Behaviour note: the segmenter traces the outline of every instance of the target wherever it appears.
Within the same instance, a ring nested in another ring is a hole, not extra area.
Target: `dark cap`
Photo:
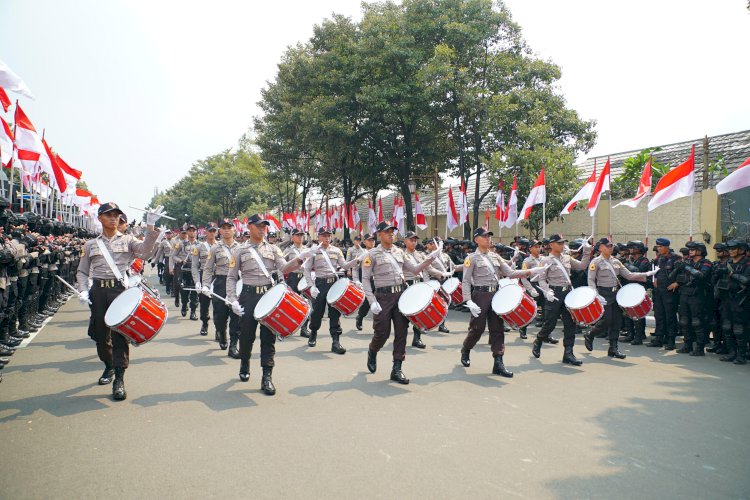
[[[558,242],[567,242],[568,240],[564,238],[565,237],[561,234],[557,233],[552,235],[548,238],[549,242],[549,243]]]
[[[583,245],[583,239],[578,238],[570,242],[569,247],[571,250],[575,252],[580,251]]]
[[[543,238],[542,243],[542,245],[548,245],[550,242],[549,238]]]
[[[408,231],[404,237],[404,239],[419,239],[418,235],[413,231]]]
[[[118,205],[112,202],[107,202],[109,203],[101,204],[98,210],[98,215],[100,215],[113,211],[117,211],[122,214],[123,213],[121,209],[120,209]]]
[[[376,232],[381,232],[386,231],[392,229],[397,229],[396,227],[384,221],[384,222],[379,223],[376,228]]]
[[[206,228],[206,231],[211,232],[215,232],[219,229],[215,226],[210,226]]]
[[[191,224],[189,224],[187,228],[187,230],[197,230],[197,227],[195,225]]]
[[[187,233],[187,230],[185,229],[181,229],[180,231],[181,235],[183,233]]]
[[[247,224],[251,224],[256,225],[263,224],[267,226],[271,223],[262,216],[263,215],[258,214],[254,214],[248,218],[248,220]]]
[[[493,232],[485,230],[483,227],[479,227],[473,231],[473,237],[488,236],[492,236]]]
[[[362,239],[360,235],[355,235],[357,236],[354,236],[353,240],[356,241],[361,241],[361,239]]]
[[[362,239],[365,240],[373,240],[375,239],[374,236],[368,233],[365,233]]]
[[[539,240],[533,239],[531,241],[530,239],[528,246],[531,247],[541,245],[541,243]]]
[[[684,255],[687,255],[689,251],[690,250],[686,247],[683,247],[679,249],[679,252]]]
[[[656,245],[659,246],[669,247],[671,243],[669,239],[665,238],[657,238],[656,241]]]
[[[714,250],[719,251],[724,251],[728,249],[728,245],[727,244],[722,242],[717,242],[713,247]]]
[[[127,223],[127,218],[125,214],[124,213],[120,213],[119,218],[120,222],[125,223]]]
[[[291,230],[291,236],[299,235],[303,235],[305,234],[302,230],[295,228]]]
[[[318,228],[317,234],[319,235],[328,234],[332,234],[331,230],[327,228],[323,227],[319,229]]]
[[[220,221],[219,226],[220,227],[228,226],[232,228],[234,227],[233,223],[229,220],[227,219],[223,219],[225,220]]]
[[[613,246],[612,240],[611,242],[608,237],[603,237],[599,240],[597,241],[595,246],[598,248],[599,245]]]
[[[530,240],[529,240],[525,238],[520,238],[517,242],[520,246],[527,247],[531,246],[530,245]]]
[[[172,232],[172,230],[170,229],[166,229],[165,234],[171,234]]]
[[[747,248],[747,244],[743,241],[735,238],[728,241],[726,244],[727,249],[731,249],[736,248],[744,249]]]

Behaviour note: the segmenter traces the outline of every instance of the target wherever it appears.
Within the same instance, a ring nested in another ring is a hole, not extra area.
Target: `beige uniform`
[[[303,267],[304,276],[308,283],[313,283],[311,272],[315,272],[315,279],[322,279],[335,277],[338,270],[345,270],[354,267],[358,261],[351,261],[347,263],[341,250],[330,244],[327,248],[320,247],[320,252],[313,257],[306,260]],[[328,260],[324,257],[323,252],[328,256]],[[331,265],[328,264],[329,260]]]
[[[362,263],[363,274],[362,281],[366,296],[371,305],[376,301],[370,278],[373,278],[375,288],[391,287],[403,284],[405,279],[403,271],[407,270],[414,275],[418,274],[431,265],[434,259],[427,257],[419,264],[414,263],[411,259],[407,259],[404,251],[394,245],[388,250],[379,246],[369,251]]]
[[[251,249],[255,250],[265,266],[265,268],[270,275],[275,272],[284,273],[292,271],[299,268],[300,264],[298,259],[286,262],[280,249],[275,245],[271,244],[264,240],[258,245],[248,242],[235,248],[232,253],[232,257],[229,264],[229,271],[227,279],[227,299],[231,301],[239,300],[236,294],[236,284],[240,276],[245,286],[265,286],[273,284],[273,280],[266,275],[252,255]],[[252,310],[246,313],[252,315]]]
[[[231,245],[228,245],[221,240],[213,246],[208,254],[203,272],[204,276],[204,285],[209,286],[216,275],[227,276],[230,268],[229,264],[231,260],[233,251],[237,249],[240,245],[237,241],[233,241]]]
[[[619,276],[631,281],[646,281],[647,277],[646,273],[630,272],[618,259],[611,257],[607,260],[601,255],[592,260],[589,266],[588,275],[588,286],[594,288],[601,287],[610,288],[614,291],[621,286]]]
[[[528,276],[528,271],[524,270],[516,270],[510,267],[506,261],[497,254],[492,252],[488,252],[484,253],[478,250],[467,256],[464,262],[464,269],[462,285],[463,300],[467,301],[471,300],[472,286],[481,286],[492,287],[498,285],[498,279],[503,277],[514,278],[522,278]]]
[[[570,277],[571,269],[580,270],[586,269],[590,261],[590,255],[589,251],[584,250],[582,259],[579,261],[566,254],[562,254],[558,256],[551,255],[544,257],[540,260],[540,265],[545,266],[549,264],[549,267],[541,274],[538,282],[541,289],[546,292],[551,290],[550,286],[572,288]]]
[[[191,270],[194,282],[197,286],[198,283],[208,286],[211,282],[205,280],[201,281],[201,274],[205,269],[209,254],[219,244],[215,242],[212,246],[207,242],[201,242],[193,246],[192,251]]]
[[[99,279],[115,279],[115,276],[100,250],[96,240],[101,240],[111,255],[115,265],[124,277],[133,257],[143,258],[151,254],[159,232],[155,231],[149,231],[145,239],[140,241],[131,235],[125,235],[118,232],[110,240],[102,235],[94,239],[89,240],[84,244],[77,272],[77,284],[79,291],[87,291],[89,287],[88,278]]]

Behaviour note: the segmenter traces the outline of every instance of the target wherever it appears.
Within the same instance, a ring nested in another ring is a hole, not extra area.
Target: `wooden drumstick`
[[[66,281],[64,279],[57,275],[54,276],[59,280],[66,286],[78,295],[78,297],[81,297],[81,293]],[[92,304],[90,300],[88,300],[88,304],[90,305]]]

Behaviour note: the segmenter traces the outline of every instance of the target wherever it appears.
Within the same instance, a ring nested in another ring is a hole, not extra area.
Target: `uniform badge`
[[[589,267],[590,272],[591,271],[595,271],[596,269],[596,265],[595,263],[591,263]]]
[[[84,245],[81,249],[80,256],[83,257],[85,256],[85,247]]]
[[[365,257],[362,264],[365,267],[370,267],[372,263],[371,259],[368,254],[368,256]]]
[[[464,266],[468,268],[469,267],[470,267],[471,262],[470,257],[467,257],[464,262]]]
[[[194,247],[192,251],[192,253],[194,256],[198,256],[199,252],[198,253],[198,248],[196,247]]]
[[[522,265],[522,270],[527,270],[528,268],[526,263],[524,262]]]
[[[280,249],[278,248],[277,247],[276,252],[278,256],[283,256],[283,255]]]
[[[231,268],[235,267],[236,263],[234,256],[233,255],[230,259],[229,263],[229,267]]]

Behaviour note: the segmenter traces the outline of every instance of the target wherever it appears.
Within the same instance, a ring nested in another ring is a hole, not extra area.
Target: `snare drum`
[[[463,295],[462,286],[462,282],[457,277],[453,277],[446,280],[442,285],[443,290],[449,295],[453,304],[460,304],[464,302]]]
[[[154,338],[164,325],[168,317],[167,307],[150,294],[143,291],[138,287],[126,289],[112,302],[105,314],[105,323],[108,327],[122,335],[132,344],[138,346],[143,344]]]
[[[304,275],[299,281],[297,285],[298,291],[305,296],[312,300],[311,289],[312,289],[312,285],[308,283]]]
[[[596,291],[591,288],[586,286],[582,286],[574,289],[565,298],[565,305],[571,315],[576,322],[582,325],[590,325],[595,323],[601,319],[604,313],[604,308],[600,300]]]
[[[646,290],[641,284],[635,283],[631,283],[622,287],[617,293],[616,300],[626,316],[634,320],[641,319],[647,316],[652,309],[653,305],[651,298],[646,294]]]
[[[356,312],[363,303],[365,299],[364,291],[352,281],[347,278],[341,278],[332,285],[329,290],[326,297],[327,303],[339,311],[343,316],[348,316]]]
[[[144,266],[144,262],[143,259],[137,258],[131,263],[130,268],[130,270],[136,275],[140,274],[143,270]]]
[[[509,284],[499,289],[492,298],[491,306],[493,311],[512,327],[519,329],[530,324],[536,315],[537,311],[537,303],[530,296],[526,294],[521,286],[516,284]]]
[[[420,330],[424,332],[437,328],[444,320],[447,314],[448,308],[448,304],[438,292],[429,283],[417,283],[407,288],[402,294],[398,302],[399,311],[414,325]]]
[[[285,283],[279,283],[266,292],[257,302],[254,312],[255,319],[283,338],[296,333],[308,317],[310,312],[310,307],[307,301],[295,292]]]
[[[499,288],[502,288],[509,285],[519,285],[519,283],[518,279],[508,278],[503,278],[498,281],[498,284]]]
[[[430,280],[426,282],[426,283],[433,287],[434,290],[438,292],[449,305],[451,304],[452,300],[451,296],[442,288],[442,284],[437,280]]]

